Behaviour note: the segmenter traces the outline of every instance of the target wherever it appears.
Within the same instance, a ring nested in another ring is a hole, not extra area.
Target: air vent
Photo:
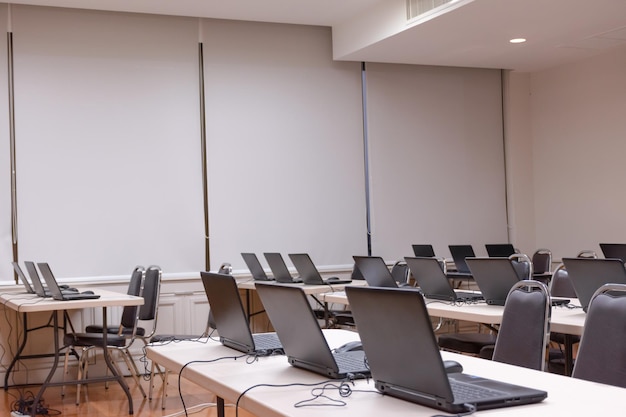
[[[432,10],[454,1],[455,0],[406,0],[407,10],[407,21],[429,12]]]

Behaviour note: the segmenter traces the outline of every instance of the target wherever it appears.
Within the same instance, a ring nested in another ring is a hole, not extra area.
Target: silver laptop
[[[279,336],[290,364],[296,367],[303,368],[334,379],[353,378],[364,378],[370,375],[363,350],[358,350],[343,352],[333,352],[329,347],[307,298],[301,287],[257,283],[256,289],[270,319]]]
[[[474,409],[482,410],[540,402],[548,396],[545,391],[514,385],[460,372],[447,373],[442,359],[422,295],[418,292],[389,288],[376,288],[349,286],[346,291],[377,390],[385,394],[451,413],[469,413]]]
[[[343,279],[336,277],[323,278],[312,261],[309,255],[305,253],[299,254],[290,254],[288,255],[305,285],[341,284],[346,284],[351,282],[351,279]]]
[[[609,283],[626,284],[626,270],[624,263],[621,259],[570,258],[563,258],[562,260],[580,303],[584,311],[586,312],[590,301],[595,291],[603,285]]]
[[[69,291],[62,291],[55,278],[48,264],[46,263],[37,263],[38,266],[46,283],[48,289],[53,299],[60,301],[82,300],[91,299],[97,299],[101,296],[90,291],[78,292]]]
[[[32,283],[32,287],[37,295],[40,297],[52,297],[50,290],[44,286],[39,276],[38,272],[34,262],[30,261],[25,261],[24,263],[28,274],[30,277]],[[57,285],[63,293],[76,293],[79,291],[66,285]]]
[[[257,281],[266,281],[273,280],[273,278],[268,277],[263,268],[257,257],[255,253],[241,253],[243,259],[251,273],[254,280]]]
[[[35,290],[33,288],[28,281],[22,270],[17,262],[11,262],[12,265],[14,269],[20,280],[24,286],[27,293],[32,294],[36,294]]]
[[[264,256],[269,266],[276,281],[282,283],[302,283],[301,279],[297,277],[293,277],[287,267],[281,254],[279,253],[272,252],[270,253],[264,253]]]
[[[235,279],[230,275],[207,272],[201,271],[201,278],[220,338],[223,345],[245,353],[263,356],[274,354],[283,353],[282,345],[275,332],[253,334],[251,333],[248,321],[239,294]]]
[[[474,292],[469,292],[455,291],[446,275],[440,262],[437,258],[423,257],[405,257],[408,266],[417,282],[422,293],[426,298],[457,302],[474,302],[483,300],[482,294]]]

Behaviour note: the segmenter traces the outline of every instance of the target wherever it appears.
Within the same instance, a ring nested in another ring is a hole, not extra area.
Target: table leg
[[[218,396],[216,397],[217,407],[217,416],[220,417],[225,417],[225,404],[224,399]]]
[[[573,367],[573,336],[569,334],[565,334],[564,343],[565,353],[564,368],[564,372],[566,376],[571,376]]]
[[[37,415],[37,409],[41,400],[42,396],[56,371],[58,366],[59,358],[59,351],[58,330],[59,328],[57,312],[55,310],[53,313],[54,343],[54,360],[49,373],[42,385],[39,391],[35,397],[31,409],[31,416],[34,417]]]
[[[23,312],[23,327],[24,329],[22,333],[22,340],[19,346],[17,351],[12,360],[6,371],[5,375],[4,386],[4,390],[7,391],[8,389],[8,380],[12,370],[16,363],[20,357],[27,343],[28,325],[27,318],[27,314]]]

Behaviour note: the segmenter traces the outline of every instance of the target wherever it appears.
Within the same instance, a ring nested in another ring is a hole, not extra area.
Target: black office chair
[[[482,348],[480,353],[481,357],[490,357],[496,361],[543,371],[545,366],[546,344],[549,331],[549,324],[551,309],[551,303],[548,288],[541,282],[534,280],[523,280],[513,286],[507,297],[502,318],[495,345]]]
[[[626,388],[626,332],[624,328],[626,324],[626,285],[614,284],[606,284],[598,289],[592,298],[588,308],[584,329],[573,371],[572,377]]]

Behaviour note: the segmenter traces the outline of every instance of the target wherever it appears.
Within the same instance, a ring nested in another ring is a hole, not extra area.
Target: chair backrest
[[[598,289],[592,298],[587,311],[584,329],[574,367],[572,377],[626,388],[626,374],[624,370],[626,366],[626,331],[624,331],[624,323],[626,323],[626,285],[620,284],[606,284]]]
[[[572,298],[577,298],[577,295],[569,277],[568,273],[563,262],[555,268],[550,281],[550,292],[551,296],[557,297]]]
[[[391,274],[395,280],[400,284],[404,283],[408,283],[409,279],[409,269],[407,263],[404,261],[398,261],[391,267]]]
[[[598,257],[596,252],[592,250],[583,250],[579,252],[576,257],[583,258],[592,258],[597,259]]]
[[[518,253],[514,253],[508,257],[511,261],[518,276],[520,280],[528,280],[533,278],[534,271],[532,262],[530,258],[526,254]]]
[[[161,268],[155,265],[146,268],[142,295],[144,299],[144,304],[140,307],[139,316],[139,321],[152,321],[152,329],[144,336],[147,341],[155,333],[157,324],[159,299],[162,274]]]
[[[119,334],[122,336],[124,329],[127,329],[136,327],[138,316],[139,306],[126,306],[123,310],[120,325]],[[131,275],[127,292],[128,295],[139,296],[141,295],[141,291],[145,270],[142,266],[136,266]]]
[[[551,271],[552,255],[551,251],[548,249],[539,249],[535,251],[532,257],[533,273],[538,274],[548,273]]]
[[[513,286],[506,300],[501,325],[497,337],[493,356],[493,360],[510,364],[538,370],[544,370],[546,345],[548,338],[551,302],[547,287],[543,283],[532,280],[523,280]]]

